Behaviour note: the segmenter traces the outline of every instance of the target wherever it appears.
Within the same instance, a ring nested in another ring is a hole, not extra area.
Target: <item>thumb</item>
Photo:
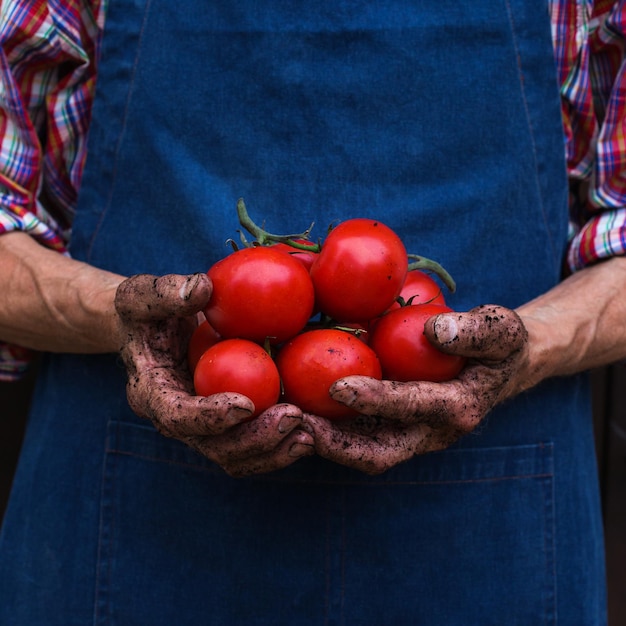
[[[482,305],[464,313],[443,313],[429,319],[425,325],[425,334],[433,345],[445,353],[485,360],[503,360],[523,347],[527,339],[527,332],[520,317],[513,310],[497,305]]]
[[[202,309],[209,301],[212,289],[211,282],[207,275],[202,272],[190,275],[171,274],[158,277],[153,275],[143,274],[132,276],[121,283],[116,291],[115,304],[116,310],[122,319],[148,322],[168,318],[193,315]]]

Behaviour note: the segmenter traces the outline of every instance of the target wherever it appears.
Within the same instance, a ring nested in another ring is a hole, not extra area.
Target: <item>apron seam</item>
[[[544,197],[541,183],[539,179],[539,170],[538,153],[534,125],[532,121],[522,66],[523,66],[523,57],[521,52],[514,13],[511,4],[511,0],[505,0],[511,35],[511,41],[515,51],[517,72],[524,112],[528,127],[533,159],[534,181],[540,205],[540,210],[544,227],[546,232],[555,266],[560,268],[561,263],[549,224],[548,216],[546,214]]]
[[[110,459],[107,453],[109,437],[117,435],[117,425],[114,431],[106,435],[103,465],[101,485],[100,516],[98,538],[98,546],[96,564],[94,598],[94,626],[106,623],[105,621],[111,614],[108,596],[108,587],[110,583],[110,569],[111,565],[110,550],[111,538],[114,533],[115,517],[112,513],[115,472],[118,459],[117,455],[111,455],[115,458]],[[109,552],[108,556],[104,553]]]
[[[145,31],[152,3],[152,0],[146,0],[141,26],[138,33],[136,53],[133,60],[133,63],[128,82],[128,88],[123,111],[120,128],[115,147],[112,168],[111,178],[106,201],[90,236],[89,242],[86,248],[85,257],[88,262],[92,259],[93,248],[103,223],[110,208],[113,200],[115,185],[118,173],[118,162],[127,126],[131,102],[134,92],[135,78],[138,67],[141,54],[141,46]]]
[[[552,474],[551,479],[546,477],[545,481],[547,485],[546,490],[546,534],[545,539],[546,551],[546,568],[549,579],[552,582],[547,591],[546,605],[547,611],[547,623],[554,626],[558,623],[558,581],[556,567],[557,560],[556,547],[556,525],[555,502],[555,485],[554,477]]]

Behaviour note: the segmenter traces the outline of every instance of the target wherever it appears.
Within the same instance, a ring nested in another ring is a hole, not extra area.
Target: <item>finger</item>
[[[294,431],[272,451],[244,459],[233,459],[224,461],[214,458],[231,477],[241,477],[272,472],[285,468],[302,458],[316,454],[311,436],[302,431]]]
[[[223,460],[229,460],[235,458],[245,458],[260,455],[273,451],[285,438],[302,424],[302,414],[299,408],[288,404],[280,404],[272,407],[255,418],[222,433],[218,436],[208,438],[203,442],[197,441],[197,445],[204,445],[205,449],[219,451]]]
[[[135,413],[152,421],[160,432],[166,436],[178,438],[190,436],[203,436],[219,434],[249,419],[255,408],[250,399],[240,394],[232,393],[217,394],[205,397],[192,394],[187,382],[176,376],[172,369],[156,367],[137,375],[129,377],[127,385],[127,397],[130,407]]]
[[[187,442],[200,452],[223,467],[230,475],[239,476],[270,471],[287,466],[303,456],[312,455],[314,451],[312,435],[300,429],[302,422],[302,414],[298,408],[287,404],[273,407],[255,419],[217,437],[193,437]]]
[[[480,421],[484,413],[483,404],[462,385],[471,385],[458,380],[450,381],[445,383],[417,382],[404,383],[384,380],[377,380],[361,376],[349,376],[335,382],[330,389],[332,397],[362,414],[382,417],[396,424],[424,424],[437,429],[442,429],[465,433],[472,431]]]
[[[439,433],[422,424],[407,426],[394,425],[380,421],[374,429],[366,428],[366,432],[361,432],[362,427],[357,420],[343,423],[330,421],[315,416],[305,415],[305,424],[314,435],[316,454],[333,462],[353,468],[371,475],[379,474],[411,458],[415,455],[442,449],[450,445],[454,439],[449,436]]]
[[[122,319],[146,322],[180,316],[193,315],[202,309],[209,301],[212,287],[210,280],[203,272],[190,275],[182,275],[172,274],[159,277],[147,274],[135,275],[122,282],[117,290],[115,300],[116,310]]]
[[[484,360],[502,360],[522,348],[527,339],[527,332],[519,316],[512,310],[496,305],[483,305],[465,313],[444,313],[429,319],[425,325],[425,335],[434,345],[446,353]]]
[[[333,383],[330,389],[331,397],[364,415],[373,415],[396,421],[412,422],[420,416],[439,413],[443,408],[440,387],[443,384],[426,382],[416,383],[406,383],[384,380],[378,380],[361,376],[347,376]],[[445,403],[450,404],[449,400]]]

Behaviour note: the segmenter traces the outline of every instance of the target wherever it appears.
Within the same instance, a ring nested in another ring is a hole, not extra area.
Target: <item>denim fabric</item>
[[[465,624],[472,614],[477,623],[501,623],[503,600],[508,624],[555,623],[556,600],[552,445],[453,451],[443,463],[436,454],[417,465],[409,479],[374,481],[358,476],[340,479],[265,477],[250,481],[225,481],[219,472],[167,444],[153,431],[137,425],[111,424],[103,506],[104,532],[100,549],[97,623],[115,623],[115,616],[141,616],[135,623],[175,623],[182,606],[216,617],[204,623],[252,624],[335,623],[372,624],[434,623]],[[155,549],[153,532],[137,533],[137,528],[159,528],[158,537],[167,543],[166,553],[174,553],[173,568],[163,568],[163,548]],[[147,474],[151,481],[140,488],[127,477]],[[469,513],[478,505],[492,513],[477,520]],[[477,546],[498,544],[475,559]],[[419,523],[412,512],[415,500],[421,502]],[[164,508],[160,491],[175,494]],[[156,598],[150,607],[143,604],[146,597]]]
[[[330,222],[358,215],[377,217],[399,231],[410,251],[438,259],[455,276],[460,289],[448,302],[459,310],[489,301],[515,307],[558,282],[567,229],[567,197],[559,107],[546,8],[540,1],[456,2],[277,1],[273,3],[111,0],[88,162],[71,249],[76,257],[121,273],[200,271],[228,251],[224,241],[236,233],[235,202],[243,195],[253,217],[264,218],[269,231],[294,232],[314,221],[320,237]],[[373,479],[314,457],[267,476],[235,481],[177,441],[166,439],[130,411],[124,400],[124,369],[114,357],[58,355],[45,362],[0,543],[0,624],[31,625],[313,624],[592,625],[605,623],[603,551],[588,388],[585,376],[549,381],[495,410],[480,428],[447,451],[417,458]]]

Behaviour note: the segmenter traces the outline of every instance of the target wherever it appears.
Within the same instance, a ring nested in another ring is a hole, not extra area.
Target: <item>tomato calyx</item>
[[[355,322],[339,322],[331,317],[321,312],[317,318],[309,321],[304,329],[305,331],[319,329],[329,329],[340,330],[349,333],[358,337],[369,331],[366,327],[367,323]]]
[[[320,251],[321,247],[320,243],[315,243],[309,240],[310,234],[314,225],[314,221],[304,232],[285,235],[280,235],[268,232],[253,221],[248,212],[243,198],[240,198],[237,203],[237,215],[241,226],[251,235],[255,238],[255,242],[249,243],[242,232],[240,232],[241,242],[246,246],[261,246],[279,243],[287,244],[297,250],[316,253]]]
[[[338,325],[328,326],[334,329],[343,331],[353,335],[359,339],[363,334],[367,334],[368,330],[356,324],[354,326],[350,326],[342,324]]]
[[[397,296],[396,301],[400,307],[412,306],[417,297],[418,299],[420,295],[416,295],[412,296],[406,301],[402,296]],[[438,299],[441,294],[441,289],[438,294],[429,299],[421,302],[415,304],[430,304],[434,302]]]

